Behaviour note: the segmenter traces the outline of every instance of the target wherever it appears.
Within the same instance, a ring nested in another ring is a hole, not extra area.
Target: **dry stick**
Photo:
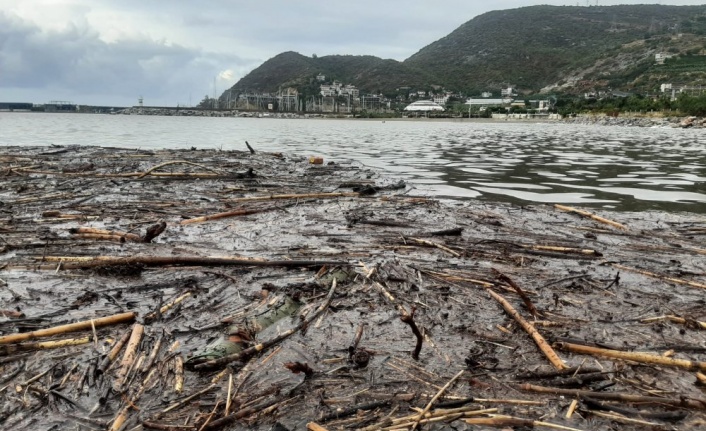
[[[162,315],[172,308],[180,303],[185,299],[192,295],[192,292],[187,292],[182,295],[178,297],[166,304],[159,308],[159,314],[155,311],[150,313],[145,316],[145,322],[150,322],[155,319],[158,315]]]
[[[89,261],[80,261],[64,263],[61,267],[63,269],[84,269],[96,267],[131,265],[143,265],[153,267],[173,265],[206,266],[247,266],[270,267],[285,267],[290,268],[329,265],[335,266],[340,265],[350,265],[346,262],[337,261],[293,260],[270,261],[239,258],[215,257],[185,256],[143,256],[121,257],[98,256],[96,259]],[[54,265],[50,269],[55,269]]]
[[[407,239],[420,244],[428,246],[437,248],[446,252],[456,257],[461,257],[461,254],[441,244],[434,242],[422,239],[416,238],[407,238]]]
[[[181,356],[177,356],[174,358],[175,364],[174,368],[175,378],[175,382],[174,391],[177,393],[181,393],[183,389],[184,381],[184,369],[183,360]]]
[[[136,234],[126,232],[118,231],[113,231],[89,227],[80,227],[76,228],[70,229],[70,233],[73,234],[88,238],[97,238],[106,237],[111,238],[113,237],[124,238],[125,241],[138,242],[143,242],[143,238]]]
[[[159,352],[163,340],[164,334],[162,333],[157,340],[145,363],[143,365],[141,369],[142,372],[145,373],[151,368]]]
[[[36,350],[41,350],[59,348],[90,343],[92,337],[83,337],[81,338],[73,338],[61,340],[20,344],[16,344],[4,346],[0,346],[0,355],[4,356],[20,352]]]
[[[414,320],[414,315],[416,308],[412,306],[410,313],[404,312],[400,318],[402,322],[403,322],[410,326],[411,329],[416,338],[416,343],[414,351],[412,353],[412,358],[418,361],[420,352],[423,344],[423,336],[420,331]]]
[[[688,369],[706,371],[706,362],[701,362],[677,359],[645,353],[635,352],[628,352],[594,347],[564,342],[556,343],[557,348],[575,353],[606,357],[631,361],[646,364],[655,364]]]
[[[245,141],[245,143],[247,147],[251,154],[255,154],[255,151],[248,142],[249,141]]]
[[[511,304],[500,295],[490,289],[486,289],[491,296],[502,305],[506,312],[512,316],[532,338],[542,352],[544,354],[554,367],[560,370],[567,368],[565,364],[537,330],[531,323],[527,321],[513,308]]]
[[[640,322],[643,323],[651,323],[659,321],[668,320],[674,323],[685,324],[683,325],[692,326],[706,331],[706,322],[704,322],[693,320],[671,315],[667,315],[663,316],[641,319]]]
[[[355,192],[338,192],[336,193],[319,193],[297,194],[286,194],[262,196],[247,197],[231,199],[227,202],[239,202],[262,201],[271,200],[294,199],[326,198],[347,197],[359,197],[361,193]]]
[[[609,264],[615,268],[623,270],[640,274],[665,281],[677,284],[686,285],[691,287],[702,288],[706,289],[706,284],[675,278],[666,276],[635,268],[629,267],[620,264],[614,263]]]
[[[540,317],[540,313],[539,313],[530,299],[527,295],[513,280],[496,269],[492,267],[492,270],[500,281],[504,282],[510,285],[517,293],[520,296],[529,312],[535,317]]]
[[[167,413],[180,407],[185,405],[189,402],[198,397],[208,392],[218,386],[215,384],[211,384],[211,385],[202,390],[195,393],[171,405],[162,411],[161,413]]]
[[[599,222],[624,230],[629,230],[625,225],[619,223],[599,216],[584,210],[582,210],[572,207],[565,206],[563,205],[555,204],[555,208],[563,211],[576,213],[582,216],[587,217]]]
[[[31,339],[44,337],[90,329],[94,326],[98,327],[128,322],[133,321],[137,314],[133,312],[127,312],[101,318],[89,320],[43,329],[33,331],[25,333],[10,334],[4,336],[0,336],[0,344],[15,343]]]
[[[612,413],[608,413],[594,410],[586,410],[593,415],[605,418],[610,419],[614,421],[626,424],[636,424],[646,426],[657,427],[664,428],[664,423],[650,422],[646,421],[627,417],[621,414]]]
[[[129,412],[131,408],[136,408],[135,404],[144,392],[147,387],[147,384],[152,378],[155,374],[155,370],[153,369],[142,382],[135,392],[132,398],[128,401],[126,406],[121,410],[113,421],[109,431],[117,431],[121,429],[128,417]]]
[[[194,166],[198,167],[220,174],[216,169],[213,169],[203,165],[183,160],[178,160],[176,161],[171,161],[159,164],[151,168],[137,176],[138,179],[146,176],[150,174],[154,171],[162,167],[174,164],[185,164]]]
[[[419,425],[440,422],[451,422],[458,419],[493,413],[497,413],[498,409],[496,408],[490,408],[492,409],[470,410],[465,410],[457,412],[443,410],[437,413],[436,412],[419,421]],[[376,427],[367,427],[360,431],[375,430],[381,429],[385,431],[400,430],[405,430],[415,424],[414,420],[410,421],[396,419],[392,421],[393,425],[382,428]],[[411,418],[415,418],[414,414]]]
[[[137,322],[134,326],[123,357],[113,387],[116,392],[120,392],[121,389],[127,377],[128,373],[136,358],[138,349],[144,330],[144,326],[138,323]]]
[[[336,279],[334,278],[330,289],[326,298],[319,308],[314,311],[295,327],[277,336],[272,339],[246,349],[238,353],[233,354],[199,364],[195,365],[194,369],[199,370],[204,370],[228,364],[228,363],[248,358],[286,339],[292,335],[309,326],[309,324],[319,317],[328,307],[332,301],[336,286]]]
[[[309,422],[308,424],[307,422],[307,430],[312,431],[327,431],[327,429],[313,422]]]
[[[632,403],[647,403],[659,405],[666,405],[674,407],[687,408],[701,410],[706,410],[706,399],[684,398],[677,399],[673,398],[666,398],[651,396],[646,396],[634,395],[623,393],[599,392],[548,387],[526,384],[514,386],[523,391],[567,396],[574,397],[587,397],[604,400],[620,401]]]
[[[267,208],[249,209],[238,209],[230,211],[218,213],[210,215],[192,218],[181,221],[180,225],[185,225],[219,219],[240,216],[256,214],[267,212],[284,208],[286,206],[272,206]]]
[[[485,425],[493,427],[513,427],[518,426],[534,428],[535,427],[544,427],[561,430],[572,431],[583,431],[580,429],[574,428],[542,421],[499,415],[487,418],[476,418],[466,419],[465,422],[472,425]]]
[[[584,249],[555,246],[529,245],[520,245],[522,248],[539,251],[549,251],[565,253],[571,253],[587,255],[596,256],[600,257],[603,254],[598,251],[593,249]]]
[[[412,431],[416,430],[420,422],[429,411],[433,405],[443,394],[466,370],[461,370],[441,388],[433,398],[429,402],[424,409],[419,415],[412,427]]]

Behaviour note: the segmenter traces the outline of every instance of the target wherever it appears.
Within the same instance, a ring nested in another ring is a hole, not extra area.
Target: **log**
[[[268,208],[248,209],[240,209],[224,212],[198,217],[193,218],[184,220],[180,222],[181,225],[185,225],[220,219],[225,218],[248,215],[257,214],[275,210],[280,209],[287,207],[288,206],[273,206]]]
[[[629,267],[620,264],[614,263],[609,264],[615,268],[639,274],[658,279],[668,282],[684,285],[697,288],[702,288],[706,289],[706,284],[686,280],[667,276],[658,274],[644,270],[641,270],[637,268]]]
[[[99,327],[122,323],[132,322],[138,314],[133,312],[127,312],[111,316],[78,322],[24,333],[11,334],[0,337],[0,344],[15,343],[31,339],[44,337],[90,329],[94,326]]]

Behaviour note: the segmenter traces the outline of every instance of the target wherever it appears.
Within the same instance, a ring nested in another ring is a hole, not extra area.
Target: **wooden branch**
[[[320,193],[298,194],[285,194],[262,196],[258,196],[238,198],[228,200],[228,202],[240,202],[261,201],[274,200],[297,199],[321,199],[326,198],[349,197],[359,197],[361,193],[355,192],[338,192],[336,193]]]
[[[183,160],[178,160],[176,161],[170,161],[159,164],[138,175],[137,178],[142,178],[150,174],[154,171],[162,167],[174,164],[184,164],[194,166],[214,172],[218,174],[222,174],[214,169],[208,167],[204,165],[191,162]]]
[[[240,209],[203,216],[184,220],[180,222],[181,225],[185,225],[219,219],[232,217],[249,215],[262,213],[276,210],[281,209],[287,206],[273,206],[268,208],[248,209]]]
[[[410,240],[419,244],[437,248],[446,252],[456,257],[461,257],[461,254],[441,244],[426,240],[418,238],[407,238]]]
[[[626,266],[620,264],[614,263],[609,264],[615,268],[643,275],[662,280],[663,281],[684,285],[697,288],[702,288],[706,289],[706,284],[666,276],[635,268]]]
[[[627,226],[611,220],[607,219],[584,210],[582,210],[572,207],[562,205],[558,204],[555,204],[555,208],[563,211],[575,213],[585,217],[587,217],[599,222],[605,224],[624,230],[628,230]]]
[[[423,338],[424,338],[414,320],[415,309],[413,306],[410,313],[404,312],[400,318],[402,322],[403,322],[410,326],[411,329],[416,338],[416,343],[414,351],[412,353],[412,358],[418,361],[420,352],[423,344]]]
[[[27,351],[51,349],[86,344],[91,342],[92,337],[86,337],[40,342],[27,343],[23,344],[13,344],[0,346],[0,356],[5,356],[21,352]]]
[[[494,427],[526,427],[530,428],[539,427],[544,427],[554,429],[569,431],[583,431],[580,429],[574,428],[542,421],[538,421],[530,419],[519,418],[507,416],[498,415],[487,418],[476,418],[466,419],[465,422],[472,425],[482,425]]]
[[[118,240],[119,242],[123,242],[127,241],[140,243],[144,241],[142,237],[136,234],[119,231],[113,231],[89,227],[70,228],[71,234],[85,238],[100,239],[109,239]]]
[[[5,335],[0,337],[0,344],[15,343],[27,340],[32,339],[79,331],[83,330],[92,329],[93,325],[96,327],[106,326],[116,324],[130,322],[134,320],[137,314],[133,312],[128,312],[106,317],[78,322],[70,324],[62,325],[50,328],[37,330],[29,332]]]
[[[637,352],[628,352],[594,347],[564,342],[555,343],[559,349],[575,353],[619,359],[648,364],[654,364],[696,370],[706,371],[706,362],[700,362],[669,358],[669,357]]]
[[[540,317],[540,314],[526,293],[509,277],[502,273],[498,270],[492,267],[492,270],[500,281],[504,282],[511,286],[515,291],[519,295],[523,301],[528,311],[535,317]]]
[[[133,330],[129,330],[124,333],[122,337],[116,341],[111,349],[107,355],[103,359],[100,364],[97,368],[97,372],[104,373],[115,359],[123,347],[127,342]]]
[[[295,268],[328,265],[348,266],[348,262],[332,261],[290,260],[270,261],[258,259],[219,257],[184,256],[130,256],[126,257],[108,256],[98,256],[88,260],[77,260],[63,263],[61,269],[67,270],[72,269],[84,269],[100,267],[131,265],[141,265],[155,267],[177,265],[200,266],[250,266]],[[57,268],[53,265],[52,270]]]
[[[542,352],[550,362],[553,365],[559,370],[567,368],[566,364],[562,361],[556,353],[532,324],[524,319],[514,308],[511,304],[500,295],[490,289],[486,289],[491,296],[502,305],[506,312],[512,316],[532,338]]]
[[[643,323],[651,323],[659,321],[667,320],[674,323],[682,324],[693,329],[697,329],[706,330],[706,322],[698,321],[690,319],[686,319],[681,317],[670,315],[666,315],[649,318],[641,319],[640,322]]]

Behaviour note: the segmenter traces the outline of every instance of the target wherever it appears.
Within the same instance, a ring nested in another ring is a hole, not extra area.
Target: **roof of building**
[[[464,103],[470,105],[479,105],[483,106],[494,105],[503,105],[507,103],[511,103],[513,99],[489,99],[491,98],[476,99],[470,98]]]
[[[406,111],[444,111],[444,108],[438,104],[432,101],[428,100],[421,100],[412,103],[403,109]]]

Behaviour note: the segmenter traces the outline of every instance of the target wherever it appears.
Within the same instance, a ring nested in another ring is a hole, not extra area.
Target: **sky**
[[[620,1],[598,0],[561,1],[381,0],[315,0],[0,0],[0,102],[21,102],[44,103],[55,100],[92,105],[133,106],[141,95],[148,106],[193,106],[206,96],[218,95],[268,59],[284,51],[295,51],[307,56],[336,54],[367,55],[404,60],[425,46],[443,37],[474,17],[488,11],[544,4],[573,6],[658,3],[665,5],[700,5],[706,1]]]

